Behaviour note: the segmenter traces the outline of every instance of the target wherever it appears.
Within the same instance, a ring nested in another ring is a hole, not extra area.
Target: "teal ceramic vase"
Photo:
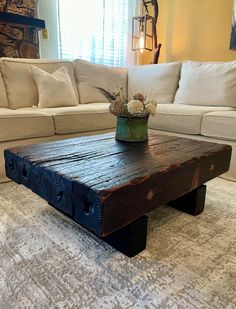
[[[148,140],[148,117],[136,117],[122,116],[118,116],[117,118],[116,139],[116,140],[126,142],[143,142]]]

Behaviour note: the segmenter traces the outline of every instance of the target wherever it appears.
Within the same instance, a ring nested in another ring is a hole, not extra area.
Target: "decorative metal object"
[[[157,22],[159,13],[159,9],[158,0],[152,0],[148,1],[146,0],[142,0],[142,5],[146,12],[147,13],[140,16],[133,17],[132,22],[132,51],[139,50],[142,52],[145,50],[150,51],[154,50],[153,63],[154,64],[158,63],[160,52],[161,46],[158,42],[157,33]],[[154,9],[154,16],[152,17],[149,13],[149,5],[152,5]]]
[[[143,142],[148,140],[148,116],[146,117],[136,117],[118,116],[117,119],[116,136],[116,140],[126,142]]]

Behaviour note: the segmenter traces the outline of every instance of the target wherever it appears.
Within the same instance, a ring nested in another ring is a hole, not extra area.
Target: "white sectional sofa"
[[[157,100],[158,104],[156,116],[150,118],[148,127],[160,133],[229,144],[233,147],[233,152],[230,171],[223,177],[236,181],[236,62],[224,63],[206,63],[190,62],[153,65],[134,66],[127,69],[123,68],[113,68],[94,64],[81,60],[75,60],[75,62],[0,58],[0,181],[7,180],[5,174],[3,153],[6,148],[67,138],[113,131],[116,124],[116,118],[108,112],[109,103],[95,87],[102,87],[108,90],[115,90],[117,85],[123,88],[129,98],[138,91]],[[68,70],[78,102],[77,106],[70,107],[38,108],[38,91],[30,70],[32,64],[50,73],[65,65]]]

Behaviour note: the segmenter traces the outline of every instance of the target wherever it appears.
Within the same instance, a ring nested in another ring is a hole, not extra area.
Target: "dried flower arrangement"
[[[96,87],[108,100],[110,102],[109,111],[116,116],[131,117],[135,117],[139,118],[148,117],[149,115],[154,116],[156,112],[156,110],[157,102],[154,100],[146,98],[143,94],[139,93],[135,94],[132,99],[128,100],[127,100],[125,95],[124,92],[123,87],[117,87],[117,92],[113,93],[112,93],[102,88],[98,87]]]

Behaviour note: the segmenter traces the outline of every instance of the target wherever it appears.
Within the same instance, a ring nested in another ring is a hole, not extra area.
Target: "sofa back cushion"
[[[38,91],[37,86],[32,75],[31,68],[32,64],[45,71],[49,73],[52,73],[64,65],[67,68],[78,100],[78,93],[75,80],[74,73],[73,63],[68,61],[53,61],[38,59],[20,59],[2,58],[2,73],[5,84],[8,97],[9,105],[11,109],[15,109],[37,105],[38,101]]]
[[[172,63],[158,64],[145,65],[131,66],[128,70],[128,94],[129,98],[132,98],[134,94],[139,93],[145,94],[146,97],[149,97],[157,101],[158,104],[163,103],[172,103],[177,89],[180,75],[181,63],[177,62]]]
[[[117,92],[117,87],[123,87],[125,95],[127,97],[127,78],[128,74],[126,68],[111,67],[103,65],[91,63],[87,61],[78,59],[74,61],[76,79],[79,92],[80,99],[80,103],[104,103],[109,101],[94,87],[100,87],[110,92]]]
[[[175,103],[195,105],[220,106],[225,106],[236,107],[236,61],[223,63],[221,62],[201,62],[187,61],[182,64],[181,77],[179,84],[179,88],[176,94],[174,102]]]
[[[0,62],[0,108],[9,108],[7,95],[6,92],[5,85],[2,77],[1,66],[1,59]]]

